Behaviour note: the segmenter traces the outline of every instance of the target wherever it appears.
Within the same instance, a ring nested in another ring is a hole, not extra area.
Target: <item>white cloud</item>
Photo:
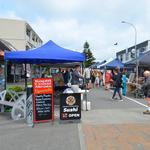
[[[24,20],[22,18],[17,15],[16,14],[14,11],[8,11],[4,13],[2,13],[0,14],[0,18],[6,18],[13,19]]]
[[[83,45],[86,40],[90,43],[91,47],[91,49],[93,49],[94,54],[97,55],[102,52],[100,47],[104,47],[107,43],[106,42],[106,32],[104,28],[98,24],[91,24],[93,23],[87,24],[83,24],[78,21],[79,20],[73,19],[55,20],[49,20],[49,21],[39,18],[34,22],[33,21],[32,25],[36,31],[38,31],[45,41],[50,40],[50,39],[55,41],[59,43],[66,48],[75,49],[81,52],[83,49]]]
[[[135,0],[97,0],[40,0],[33,0],[29,3],[26,1],[13,0],[18,10],[10,11],[5,12],[5,14],[1,14],[0,17],[4,16],[10,18],[17,19],[26,18],[31,18],[28,20],[26,20],[35,30],[42,38],[45,42],[51,39],[55,42],[64,47],[81,51],[83,50],[83,45],[86,40],[88,41],[90,45],[95,57],[99,59],[107,59],[111,57],[115,57],[115,52],[119,50],[124,49],[134,44],[134,30],[130,26],[125,24],[121,24],[122,20],[128,21],[132,23],[136,26],[138,34],[138,42],[141,42],[145,40],[150,39],[150,33],[149,29],[150,23],[150,10],[149,8],[150,4],[150,0],[143,0],[138,2]],[[114,46],[114,42],[118,42],[118,46]],[[21,3],[23,8],[22,7],[20,14],[19,12]],[[24,17],[23,14],[22,9],[24,10]]]

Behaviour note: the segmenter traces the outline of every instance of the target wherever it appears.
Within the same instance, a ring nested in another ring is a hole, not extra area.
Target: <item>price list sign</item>
[[[33,86],[33,104],[34,118],[33,116],[34,123],[42,122],[46,122],[50,120],[54,121],[54,108],[53,91],[53,79],[51,78],[34,78],[32,82]]]

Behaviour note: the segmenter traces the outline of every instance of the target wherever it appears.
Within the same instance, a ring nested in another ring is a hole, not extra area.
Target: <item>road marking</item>
[[[147,108],[148,106],[144,104],[139,102],[139,101],[133,99],[126,96],[122,96],[125,98],[138,104]],[[113,93],[113,91],[111,90],[109,91]]]
[[[141,103],[138,101],[128,97],[124,96],[122,97],[126,97],[125,98],[136,103],[147,108],[149,106],[144,105],[146,104]]]

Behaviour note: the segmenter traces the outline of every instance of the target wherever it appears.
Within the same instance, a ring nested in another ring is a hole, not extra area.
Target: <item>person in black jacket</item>
[[[73,85],[80,85],[80,79],[84,79],[84,78],[80,73],[81,70],[80,65],[76,65],[75,68],[75,69],[72,74],[72,78],[71,83]]]
[[[142,88],[144,92],[146,102],[147,100],[148,106],[148,110],[144,111],[143,114],[150,114],[150,71],[146,70],[145,72],[144,70],[144,75],[146,79],[146,80],[142,87]]]
[[[122,74],[120,73],[118,68],[117,67],[114,71],[114,74],[112,78],[113,79],[114,91],[112,98],[112,99],[116,99],[115,98],[117,92],[119,96],[121,101],[123,101],[122,98],[121,92],[122,84]]]

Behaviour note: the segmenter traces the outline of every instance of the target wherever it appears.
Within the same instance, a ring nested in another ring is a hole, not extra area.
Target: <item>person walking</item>
[[[142,113],[145,114],[150,114],[150,71],[146,70],[145,72],[144,70],[144,76],[146,79],[146,80],[142,87],[141,88],[143,89],[145,97],[146,102],[147,100],[148,109]]]
[[[125,97],[126,96],[127,86],[126,82],[127,84],[126,70],[127,72],[126,68],[123,69],[122,82],[122,87],[123,85],[122,91],[122,93]]]
[[[114,74],[112,78],[114,83],[114,92],[112,98],[114,101],[116,94],[117,92],[120,98],[120,101],[123,101],[120,89],[121,89],[122,85],[122,74],[120,73],[118,68],[117,67],[114,71]]]

